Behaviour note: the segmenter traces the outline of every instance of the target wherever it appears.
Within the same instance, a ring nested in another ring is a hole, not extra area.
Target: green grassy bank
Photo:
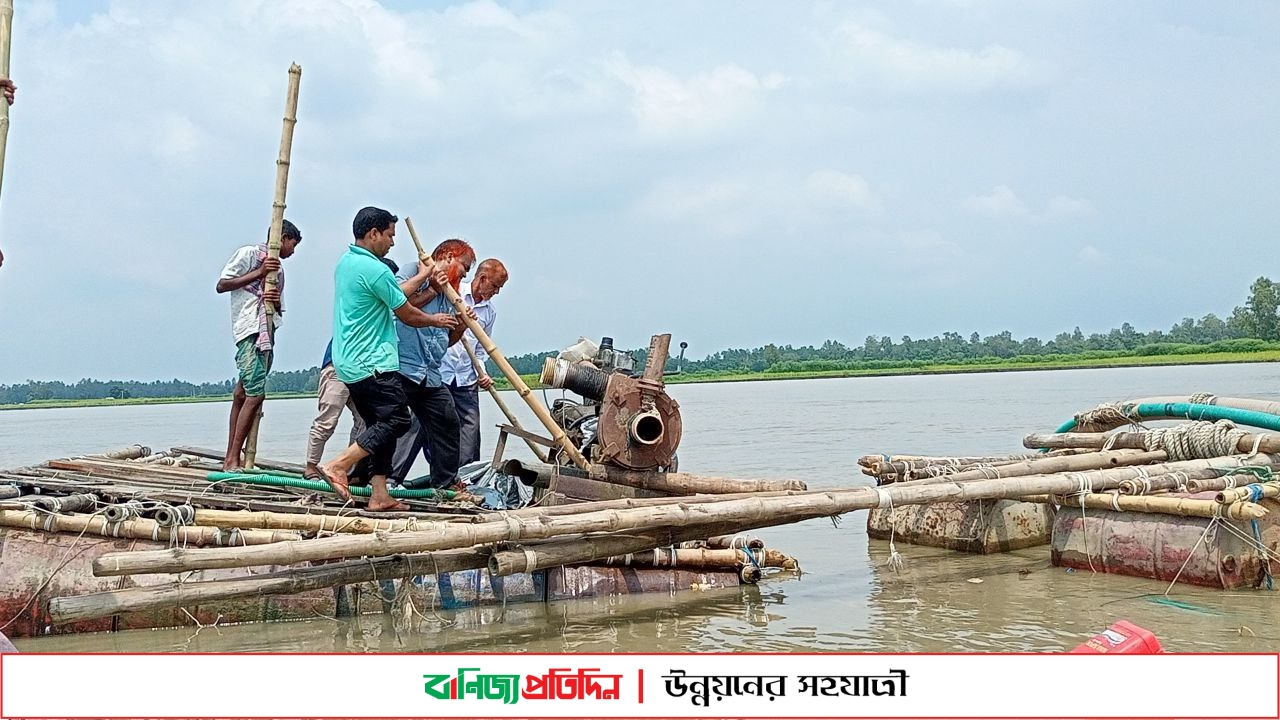
[[[1088,357],[1082,355],[1037,356],[1033,359],[1017,358],[981,362],[947,363],[904,362],[894,365],[881,360],[866,366],[824,370],[774,370],[758,372],[685,374],[666,377],[668,383],[740,382],[747,381],[974,373],[1127,367],[1273,362],[1280,361],[1280,350],[1264,350],[1255,352],[1216,352],[1158,355],[1122,355],[1106,357]],[[210,402],[225,402],[231,399],[229,395],[193,397],[61,400],[39,401],[22,404],[0,405],[0,410],[63,408]],[[313,393],[277,393],[269,395],[269,400],[282,399],[313,398]],[[531,387],[538,387],[537,375],[522,376]],[[500,389],[510,389],[504,378],[496,383]]]

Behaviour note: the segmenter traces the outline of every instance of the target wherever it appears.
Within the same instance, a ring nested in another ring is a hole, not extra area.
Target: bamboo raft
[[[940,546],[985,554],[1048,544],[1053,565],[1229,589],[1273,587],[1280,536],[1273,510],[1280,509],[1280,478],[1272,479],[1280,461],[1280,436],[1266,431],[1280,430],[1280,402],[1201,395],[1165,397],[1110,404],[1081,413],[1054,433],[1032,433],[1023,439],[1023,447],[1039,452],[965,457],[906,455],[867,455],[858,460],[864,474],[873,478],[888,500],[868,515],[868,535],[895,542]],[[895,500],[910,489],[920,492],[936,486],[991,487],[992,492],[970,493],[967,500],[917,504]],[[1177,420],[1178,425],[1150,428],[1145,422]]]
[[[201,448],[179,446],[160,453],[138,445],[97,455],[51,460],[41,465],[0,472],[0,621],[11,636],[301,618],[409,608],[457,609],[492,603],[538,602],[627,593],[730,587],[759,581],[766,572],[796,571],[796,562],[754,537],[736,534],[743,523],[711,517],[692,523],[644,519],[674,508],[687,509],[756,497],[785,497],[798,492],[798,483],[716,479],[676,473],[653,474],[649,485],[663,490],[632,488],[637,476],[623,473],[617,483],[559,474],[573,471],[537,464],[519,467],[539,488],[537,506],[496,512],[475,505],[473,497],[441,493],[432,498],[406,498],[410,512],[368,513],[329,494],[285,486],[263,486],[220,481],[221,453]],[[302,469],[292,464],[258,459],[258,468],[283,474]],[[596,484],[614,489],[607,499],[593,500]],[[224,550],[230,554],[206,559],[203,553]],[[266,555],[242,555],[264,547]]]

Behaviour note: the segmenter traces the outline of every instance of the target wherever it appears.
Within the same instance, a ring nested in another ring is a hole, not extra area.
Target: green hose
[[[1243,425],[1276,431],[1280,431],[1280,416],[1257,411],[1211,405],[1187,403],[1143,403],[1136,405],[1129,404],[1121,406],[1122,414],[1135,419],[1183,419],[1213,421],[1225,419]],[[1056,432],[1061,433],[1071,432],[1077,425],[1074,418],[1060,425]]]
[[[289,487],[320,492],[332,492],[332,488],[324,481],[306,479],[300,476],[279,471],[262,471],[255,473],[211,472],[205,478],[211,482],[233,482],[280,487]],[[457,491],[429,489],[397,489],[390,492],[391,497],[399,499],[415,499],[436,498],[446,500],[453,500]],[[353,496],[368,497],[373,493],[370,487],[351,486],[349,490]]]

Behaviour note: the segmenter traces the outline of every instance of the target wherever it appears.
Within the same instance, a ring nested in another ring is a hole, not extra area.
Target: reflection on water
[[[885,566],[888,545],[865,536],[865,512],[847,514],[838,524],[824,518],[758,532],[768,543],[799,558],[804,574],[780,576],[755,587],[451,611],[418,608],[408,614],[364,616],[351,621],[322,618],[299,622],[55,637],[17,641],[23,651],[331,651],[356,652],[526,651],[530,652],[883,650],[888,651],[1062,651],[1122,617],[1152,630],[1168,649],[1178,651],[1273,651],[1280,647],[1280,633],[1270,622],[1276,596],[1264,591],[1226,592],[1179,586],[1165,599],[1166,583],[1051,568],[1046,547],[984,557],[898,544],[906,565],[897,573]],[[1266,364],[673,386],[686,426],[680,454],[684,470],[745,477],[805,479],[813,488],[866,484],[853,461],[867,453],[980,454],[1018,451],[1025,433],[1051,429],[1076,411],[1106,401],[1148,395],[1198,392],[1280,398],[1280,365]],[[224,443],[225,404],[0,413],[0,467],[138,442],[160,447],[182,444],[216,447]],[[279,401],[268,404],[261,455],[295,461],[301,454],[314,404],[307,401]],[[498,411],[485,400],[484,425],[498,423]]]

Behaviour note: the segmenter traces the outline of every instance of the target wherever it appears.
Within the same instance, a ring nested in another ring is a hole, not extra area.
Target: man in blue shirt
[[[358,212],[353,222],[354,243],[338,263],[335,274],[334,327],[332,358],[336,376],[347,386],[358,413],[368,425],[363,433],[341,455],[317,468],[336,494],[350,502],[348,474],[356,463],[369,457],[372,492],[367,508],[371,511],[408,510],[389,495],[386,479],[390,471],[396,438],[409,427],[409,415],[405,393],[398,376],[399,364],[394,317],[410,327],[455,326],[459,321],[453,316],[428,315],[409,303],[388,267],[381,262],[393,245],[398,217],[383,209],[367,206]],[[433,263],[420,263],[410,282],[417,288],[428,282],[435,268]]]
[[[460,423],[460,439],[459,464],[464,465],[480,460],[480,422],[479,389],[490,390],[493,381],[483,369],[488,354],[468,329],[460,341],[448,348],[441,366],[442,380],[452,396]],[[505,265],[495,258],[489,258],[478,264],[473,281],[460,287],[459,293],[464,302],[475,312],[477,321],[486,335],[492,337],[497,312],[491,301],[502,289],[509,277]],[[470,346],[475,352],[480,368],[478,372],[463,344]]]
[[[395,323],[399,339],[400,373],[410,407],[418,422],[418,432],[407,432],[398,440],[390,478],[401,483],[407,479],[420,449],[429,461],[431,474],[429,487],[443,489],[458,489],[459,445],[460,426],[452,396],[442,381],[441,366],[446,350],[460,339],[466,326],[454,316],[457,324],[452,328],[432,327],[415,329],[403,323]],[[408,299],[411,304],[423,303],[422,309],[429,314],[452,312],[454,308],[438,290],[443,279],[456,289],[475,261],[475,254],[469,244],[459,239],[449,239],[436,246],[431,258],[440,273],[433,277],[433,286],[425,286]]]

